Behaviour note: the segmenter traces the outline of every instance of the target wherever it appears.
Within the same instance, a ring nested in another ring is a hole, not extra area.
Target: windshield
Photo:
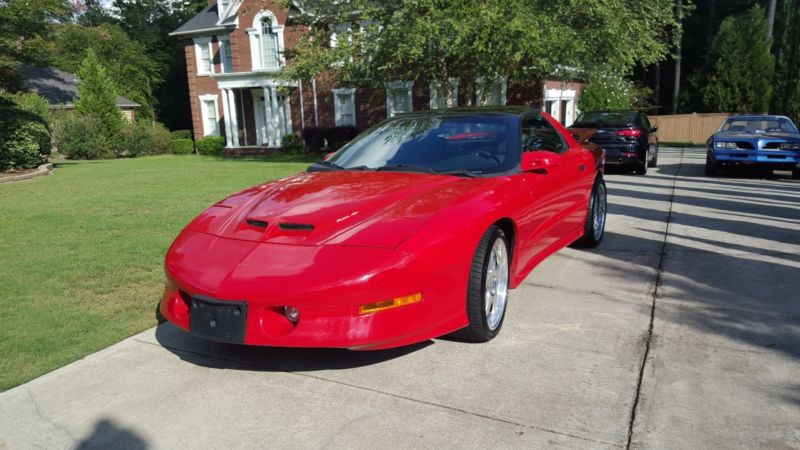
[[[474,174],[488,174],[508,171],[517,166],[520,157],[518,117],[508,115],[467,115],[447,117],[434,116],[395,118],[364,133],[340,150],[324,164],[333,169],[370,170],[403,170],[442,173],[455,172]]]
[[[724,121],[719,131],[753,133],[776,132],[793,133],[797,134],[798,130],[790,119],[783,117],[739,117],[735,118],[730,118]]]
[[[621,126],[625,127],[636,124],[636,112],[627,111],[623,112],[609,112],[589,112],[581,113],[572,126],[574,127],[585,126],[597,127],[600,126]]]

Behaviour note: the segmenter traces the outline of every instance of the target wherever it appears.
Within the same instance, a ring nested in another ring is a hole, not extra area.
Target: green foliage
[[[133,124],[129,124],[121,131],[121,139],[117,140],[115,151],[118,157],[134,157],[145,155],[165,154],[170,153],[172,149],[170,145],[172,138],[169,132],[163,125],[159,124],[153,125],[144,121],[139,121]]]
[[[626,109],[646,109],[650,107],[649,100],[652,93],[649,89],[639,86],[626,78],[616,74],[595,74],[588,81],[579,98],[578,105],[579,109],[583,111]]]
[[[639,64],[649,64],[663,59],[671,48],[663,36],[676,25],[673,0],[581,0],[538,1],[528,0],[488,0],[479,2],[427,0],[388,2],[377,0],[320,0],[315,2],[314,15],[297,19],[311,26],[309,34],[301,38],[299,44],[286,53],[290,63],[284,77],[306,79],[331,69],[335,79],[347,81],[369,80],[377,85],[394,80],[444,80],[454,76],[461,77],[461,91],[476,78],[506,75],[517,81],[534,80],[557,73],[569,76],[572,67],[591,72],[602,66],[624,73]],[[336,48],[329,48],[331,29],[325,22],[348,23],[356,12],[364,28],[356,26],[349,35],[338,36]]]
[[[16,102],[23,96],[16,96],[0,91],[0,171],[12,169],[26,169],[35,167],[47,161],[51,148],[51,137],[47,122],[40,116],[36,114],[35,109],[27,104],[20,105]],[[25,96],[26,101],[31,97]]]
[[[48,59],[51,49],[53,23],[66,20],[69,16],[71,10],[69,2],[64,0],[5,0],[0,3],[0,88],[16,90],[20,88],[19,68],[21,63],[32,64],[40,64]]]
[[[177,139],[171,139],[170,146],[173,154],[180,155],[187,155],[192,153],[194,149],[194,143],[192,139],[186,139],[181,138]]]
[[[97,159],[114,158],[111,141],[104,131],[102,122],[96,116],[83,116],[75,114],[63,114],[55,120],[53,133],[56,149],[70,159]]]
[[[196,143],[196,147],[199,153],[203,155],[208,155],[219,156],[223,155],[225,147],[225,138],[218,136],[208,136],[201,139]]]
[[[192,140],[193,139],[193,135],[191,130],[175,130],[170,132],[173,139],[188,139]]]
[[[763,9],[760,5],[756,5],[742,15],[729,17],[723,21],[714,39],[709,56],[710,67],[708,71],[708,77],[703,90],[703,100],[707,109],[711,111],[734,113],[762,113],[768,110],[772,92],[772,81],[774,70],[774,58],[770,52],[771,42],[765,39],[767,32],[767,23]]]
[[[116,88],[94,51],[90,48],[78,71],[78,81],[77,85],[78,97],[75,101],[75,110],[78,115],[97,118],[106,137],[112,139],[119,134],[123,125],[123,118],[120,110],[116,103]]]
[[[67,24],[57,26],[54,45],[53,62],[56,67],[71,73],[77,72],[81,61],[85,58],[89,50],[94,51],[116,88],[116,93],[142,105],[136,110],[138,119],[149,120],[154,119],[152,87],[161,82],[160,69],[150,57],[145,48],[133,40],[118,26],[109,24],[91,27]]]
[[[14,97],[15,102],[21,110],[29,112],[43,119],[45,123],[50,124],[52,121],[52,116],[50,106],[46,99],[35,92],[18,93]]]
[[[782,114],[792,117],[797,122],[800,118],[800,77],[798,77],[798,67],[800,67],[800,4],[796,1],[784,1],[780,15],[781,23],[780,37],[778,39],[778,52],[776,65],[772,111],[777,114]]]
[[[283,135],[281,143],[283,151],[290,154],[297,154],[302,152],[303,148],[302,143],[299,137],[293,133]]]

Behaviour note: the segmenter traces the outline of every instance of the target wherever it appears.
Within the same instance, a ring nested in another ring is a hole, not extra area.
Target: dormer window
[[[230,0],[220,0],[218,4],[218,14],[220,19],[224,18],[225,16],[224,14],[231,2]]]
[[[281,53],[283,49],[283,26],[278,25],[277,21],[274,15],[267,11],[263,11],[256,15],[253,28],[248,30],[251,38],[251,53],[254,69],[269,70],[279,69],[282,65],[282,58]]]

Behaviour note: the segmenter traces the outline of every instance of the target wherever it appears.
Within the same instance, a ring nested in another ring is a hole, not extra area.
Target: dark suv
[[[651,125],[645,113],[637,111],[594,111],[581,113],[570,128],[583,129],[597,129],[588,141],[596,144],[605,149],[606,153],[606,165],[622,165],[631,169],[635,174],[646,174],[647,168],[656,166],[658,157],[658,141],[655,135],[657,128]]]

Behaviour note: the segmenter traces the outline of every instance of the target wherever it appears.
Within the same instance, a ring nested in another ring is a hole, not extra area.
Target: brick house
[[[398,82],[385,84],[385,93],[366,88],[338,86],[323,76],[308,82],[280,80],[277,75],[285,64],[283,50],[294,46],[307,29],[292,22],[292,12],[276,6],[268,0],[210,0],[207,7],[169,35],[184,40],[194,135],[196,139],[211,135],[225,136],[229,153],[235,154],[245,150],[280,148],[283,135],[298,132],[307,127],[353,126],[362,130],[398,113],[424,109],[473,105],[528,105],[542,108],[569,126],[577,116],[577,101],[582,85],[578,82],[547,80],[521,85],[505,78],[476,82],[477,100],[458,88],[459,80],[451,78],[451,94],[445,99],[440,83]],[[333,30],[331,45],[336,45],[336,37],[345,25],[337,25]]]

